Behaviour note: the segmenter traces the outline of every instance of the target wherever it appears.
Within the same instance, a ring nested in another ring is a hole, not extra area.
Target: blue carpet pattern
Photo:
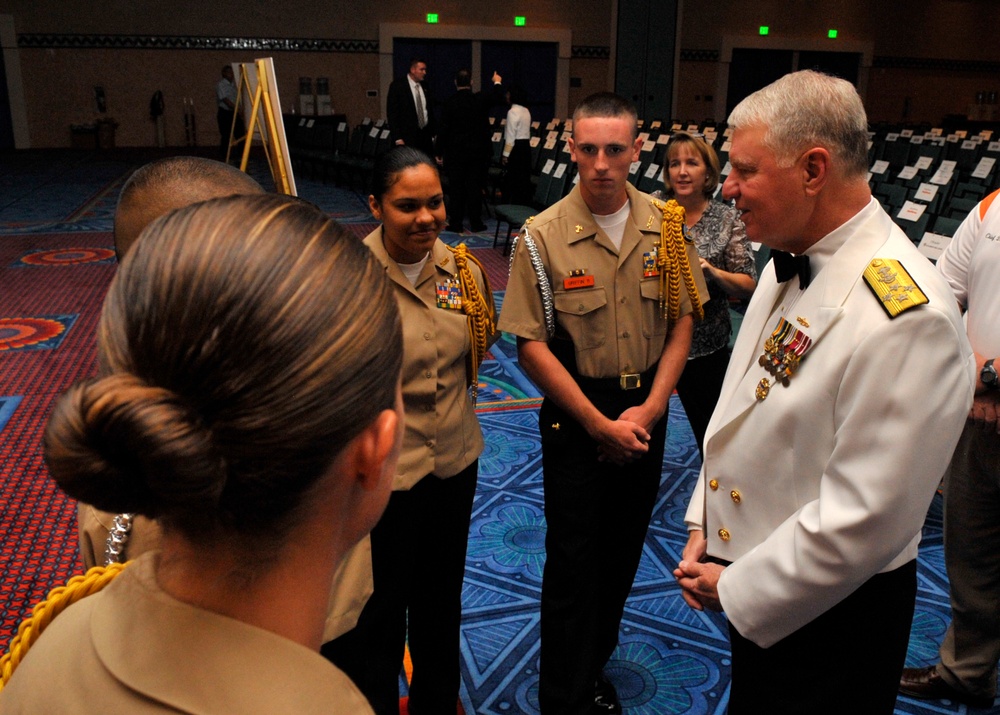
[[[5,648],[18,622],[46,591],[82,569],[77,561],[74,504],[57,493],[41,501],[31,495],[51,491],[40,456],[41,429],[52,399],[72,381],[93,371],[93,334],[99,302],[114,266],[106,256],[117,193],[128,174],[151,157],[142,153],[23,152],[0,164],[0,286],[11,286],[29,271],[59,271],[59,277],[38,280],[39,295],[12,297],[4,287],[0,307],[0,362],[0,406],[0,648]],[[492,348],[479,376],[479,412],[486,439],[469,538],[462,635],[462,699],[466,712],[484,715],[537,714],[539,611],[545,528],[537,416],[540,394],[518,367],[514,340],[504,335]],[[671,399],[663,479],[640,566],[622,625],[620,643],[606,671],[617,687],[627,715],[720,714],[726,711],[731,674],[725,616],[692,611],[684,604],[671,575],[686,539],[683,517],[700,464],[697,449],[677,397]],[[943,560],[941,497],[936,497],[928,513],[919,562],[919,593],[908,657],[910,667],[932,664],[949,620],[948,585]],[[360,238],[375,227],[363,195],[299,177],[300,195],[321,207]],[[494,223],[482,234],[443,234],[445,241],[467,243],[485,263],[498,300],[502,304],[506,259],[492,248]],[[63,331],[48,340],[3,351],[3,338],[15,334],[2,320],[61,320]],[[966,713],[966,707],[940,701],[918,701],[900,697],[897,714]],[[48,285],[75,274],[89,298],[72,311]],[[273,188],[262,163],[253,164],[250,173]]]

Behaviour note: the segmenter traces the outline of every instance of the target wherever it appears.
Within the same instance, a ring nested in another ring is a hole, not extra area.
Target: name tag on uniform
[[[582,276],[577,276],[564,279],[564,289],[568,290],[595,286],[595,279],[593,275],[584,275]]]
[[[444,309],[458,310],[462,310],[463,302],[461,286],[459,279],[455,278],[436,283],[436,297],[437,307]]]

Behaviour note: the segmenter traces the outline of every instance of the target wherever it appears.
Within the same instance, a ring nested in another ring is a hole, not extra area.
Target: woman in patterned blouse
[[[720,179],[719,161],[715,152],[700,136],[680,132],[673,134],[667,146],[667,160],[664,175],[665,190],[653,194],[664,199],[674,198],[685,210],[685,222],[688,236],[696,245],[711,299],[706,303],[704,320],[696,324],[688,362],[677,384],[677,391],[692,427],[699,450],[703,452],[703,442],[708,423],[718,399],[729,359],[729,343],[732,329],[729,312],[729,298],[748,299],[756,287],[757,277],[753,252],[737,209],[712,199]]]

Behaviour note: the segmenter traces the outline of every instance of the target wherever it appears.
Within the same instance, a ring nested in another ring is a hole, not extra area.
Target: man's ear
[[[360,486],[367,491],[376,491],[388,471],[390,479],[395,470],[395,464],[398,454],[400,431],[400,414],[392,409],[385,409],[361,433],[354,438],[348,448],[351,452],[349,459],[350,473],[355,474]]]
[[[643,144],[643,139],[637,136],[633,144],[633,153],[632,160],[633,162],[638,160]]]
[[[829,178],[831,170],[831,156],[829,151],[822,147],[816,147],[805,152],[800,160],[801,164],[805,193],[810,196],[817,195]]]

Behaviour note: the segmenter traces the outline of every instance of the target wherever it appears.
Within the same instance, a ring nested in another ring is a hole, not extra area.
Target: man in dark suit
[[[437,156],[448,179],[448,231],[463,232],[463,219],[468,215],[471,231],[478,232],[486,230],[482,218],[482,195],[491,155],[489,113],[490,106],[503,103],[502,77],[494,71],[491,90],[473,93],[470,70],[462,69],[455,76],[456,93],[445,102],[437,142]]]
[[[387,117],[394,141],[396,145],[407,145],[425,152],[429,155],[433,155],[433,131],[428,96],[422,84],[427,72],[427,65],[423,60],[416,58],[411,61],[408,74],[393,81],[389,88],[387,96]]]

